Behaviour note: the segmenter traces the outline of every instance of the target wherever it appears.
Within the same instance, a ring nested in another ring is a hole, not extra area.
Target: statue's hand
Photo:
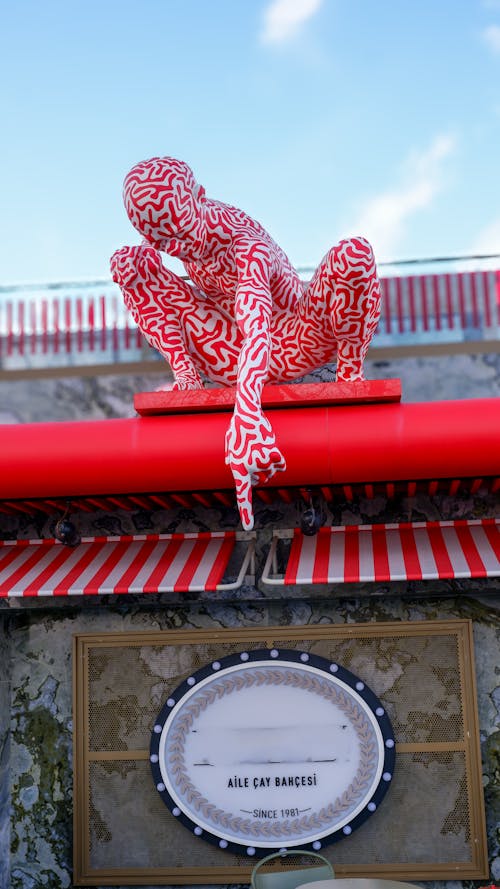
[[[128,246],[116,250],[110,261],[111,274],[114,282],[124,289],[132,289],[137,283],[150,281],[151,277],[156,277],[162,268],[161,256],[154,248],[144,244]]]
[[[251,530],[254,524],[251,487],[259,484],[263,484],[270,480],[276,472],[286,468],[285,459],[276,445],[274,433],[268,420],[260,411],[254,416],[241,416],[236,409],[226,434],[225,448],[226,452],[226,464],[230,466],[235,482],[237,503],[244,530]]]

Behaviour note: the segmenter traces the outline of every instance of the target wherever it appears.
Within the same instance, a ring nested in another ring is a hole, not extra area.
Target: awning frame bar
[[[218,584],[215,589],[227,591],[239,588],[247,577],[249,583],[255,583],[255,556],[256,536],[256,532],[241,532],[236,532],[235,538],[236,542],[247,541],[248,543],[247,549],[237,577],[234,582]],[[246,572],[250,566],[250,572]]]
[[[279,577],[273,576],[278,574],[277,557],[277,547],[279,539],[285,539],[289,540],[293,539],[294,531],[290,529],[278,530],[273,531],[272,540],[261,577],[261,581],[269,585],[280,586],[285,586],[285,576]]]

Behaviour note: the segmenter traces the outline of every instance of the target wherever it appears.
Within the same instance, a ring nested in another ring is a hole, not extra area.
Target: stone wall
[[[12,678],[11,790],[12,794],[10,883],[6,857],[1,858],[2,887],[16,889],[71,886],[71,858],[72,800],[71,646],[73,633],[96,633],[176,628],[198,628],[219,630],[223,627],[253,627],[351,623],[373,621],[449,619],[458,617],[473,619],[489,846],[492,877],[500,878],[498,819],[500,803],[500,782],[498,756],[500,736],[499,691],[497,671],[500,597],[475,596],[473,585],[468,594],[444,599],[434,596],[431,587],[426,598],[360,598],[314,601],[302,599],[285,602],[213,602],[141,607],[136,604],[106,603],[55,611],[42,608],[3,615],[11,652]],[[2,841],[8,826],[5,792],[0,807]]]
[[[159,362],[152,365],[152,370],[146,374],[132,376],[122,372],[99,377],[85,376],[63,376],[50,379],[4,379],[0,381],[0,424],[65,420],[76,420],[134,416],[133,393],[141,391],[154,391],[171,377],[166,364]],[[387,360],[378,359],[373,351],[372,359],[366,362],[365,375],[367,379],[401,378],[402,383],[403,401],[410,402],[496,397],[500,396],[500,352],[469,354],[416,356]],[[334,381],[334,369],[327,367],[307,377],[308,381]]]
[[[3,619],[0,629],[0,888],[9,887],[10,861],[10,749],[11,689],[11,652],[8,625]]]
[[[192,628],[214,629],[403,620],[467,618],[473,622],[491,877],[500,882],[500,675],[500,581],[452,581],[324,587],[292,590],[247,586],[233,593],[216,594],[141,596],[80,600],[0,600],[0,889],[35,889],[72,886],[72,698],[71,655],[73,634]],[[0,383],[0,422],[17,422],[133,416],[132,393],[157,388],[162,378],[157,372],[143,377],[112,375],[100,378],[68,378]],[[500,396],[500,354],[413,358],[392,362],[368,362],[367,378],[402,377],[404,401]],[[497,497],[479,495],[473,498],[419,497],[392,502],[380,498],[335,504],[326,516],[327,523],[471,517],[496,514]],[[177,509],[169,512],[99,514],[76,517],[80,532],[94,534],[185,531],[237,527],[236,510]],[[270,536],[270,527],[294,527],[301,508],[299,503],[286,507],[257,504],[257,524],[261,529],[257,554],[259,575]],[[51,536],[54,519],[0,517],[0,538]],[[330,368],[311,379],[333,379]],[[454,889],[461,884],[457,881],[432,885]]]

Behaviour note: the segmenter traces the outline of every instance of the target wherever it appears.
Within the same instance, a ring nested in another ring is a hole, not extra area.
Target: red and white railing
[[[486,334],[486,338],[495,338],[487,334],[497,335],[500,322],[500,271],[485,270],[469,272],[390,277],[382,279],[382,313],[379,326],[379,334],[399,334],[423,331],[481,331]]]
[[[7,369],[29,363],[30,356],[39,365],[50,362],[61,363],[71,356],[71,363],[79,364],[83,357],[97,361],[129,361],[142,352],[143,357],[156,354],[149,349],[124,304],[120,294],[111,283],[102,282],[97,293],[91,285],[69,285],[64,295],[51,293],[50,288],[33,291],[21,288],[1,288],[0,297],[0,365]],[[373,347],[399,343],[410,344],[413,338],[429,342],[466,339],[473,340],[494,340],[500,337],[500,271],[479,271],[390,277],[382,278],[382,312],[378,330],[373,342]]]
[[[144,340],[118,294],[110,292],[98,295],[77,292],[77,295],[34,298],[21,296],[0,300],[0,357],[7,358],[14,356],[71,354],[87,352],[91,353],[110,350],[114,352],[142,348]]]

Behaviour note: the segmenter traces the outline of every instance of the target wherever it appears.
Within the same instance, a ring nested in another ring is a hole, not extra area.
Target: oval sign
[[[381,702],[363,681],[338,664],[312,654],[295,650],[265,649],[238,653],[217,661],[192,674],[172,694],[163,707],[152,731],[150,759],[155,786],[170,810],[193,833],[232,852],[256,857],[277,849],[304,847],[316,851],[324,845],[348,835],[377,810],[390,784],[394,768],[395,744],[391,723]]]

